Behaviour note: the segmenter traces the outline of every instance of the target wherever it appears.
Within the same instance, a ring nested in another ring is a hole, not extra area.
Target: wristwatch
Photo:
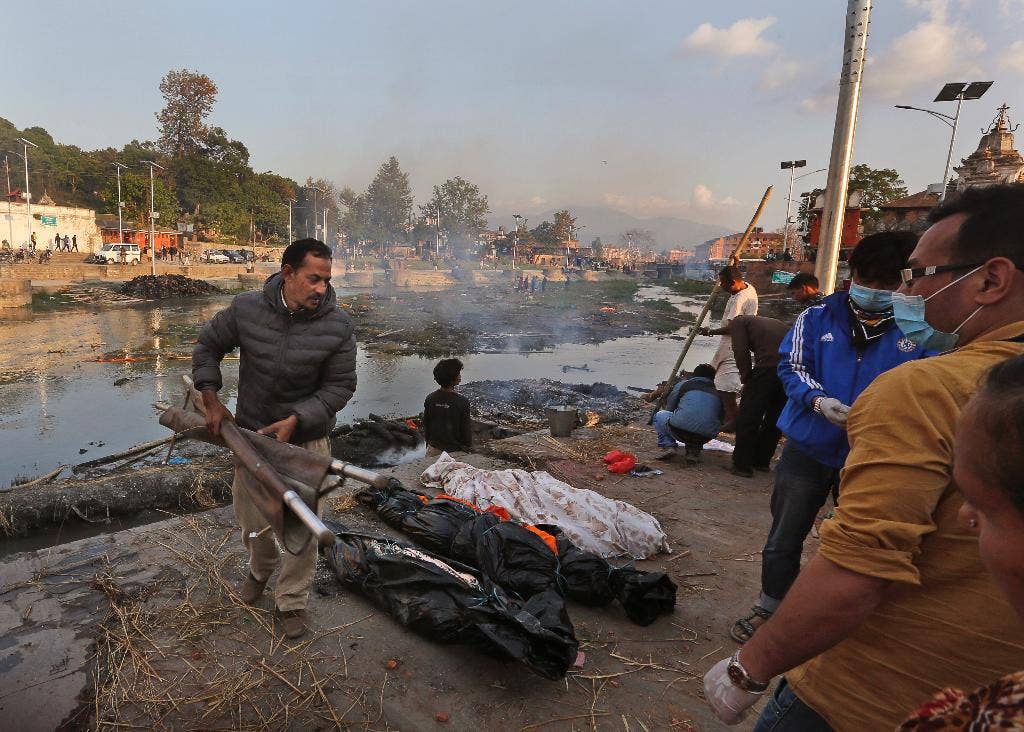
[[[759,682],[752,679],[748,672],[741,663],[739,659],[739,650],[731,658],[727,668],[727,673],[730,680],[734,685],[745,691],[758,694],[763,693],[767,690],[769,683],[765,682]]]
[[[825,397],[819,396],[815,397],[812,403],[812,408],[814,412],[820,415],[822,414],[821,407],[821,403]]]

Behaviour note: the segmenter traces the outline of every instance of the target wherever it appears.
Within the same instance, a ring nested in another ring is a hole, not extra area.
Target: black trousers
[[[787,400],[782,384],[774,367],[754,368],[743,387],[735,425],[735,449],[733,455],[733,463],[735,467],[745,470],[768,467],[777,447],[781,434],[776,424]]]

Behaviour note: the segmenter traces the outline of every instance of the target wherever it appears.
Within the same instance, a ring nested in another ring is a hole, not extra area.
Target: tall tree
[[[392,156],[382,164],[376,176],[365,193],[367,209],[369,237],[380,245],[391,244],[405,240],[407,228],[412,209],[413,199],[408,174],[402,171],[396,157]]]
[[[599,259],[603,257],[603,245],[602,241],[600,237],[595,237],[591,243],[591,248],[592,258]]]
[[[214,82],[204,74],[186,69],[170,70],[160,82],[159,88],[165,102],[163,109],[156,114],[160,130],[159,144],[162,150],[169,155],[177,156],[193,152],[200,148],[207,138],[209,130],[204,123],[215,103],[218,90]]]
[[[857,164],[850,170],[848,191],[860,190],[864,193],[861,201],[862,213],[862,219],[865,223],[865,227],[869,229],[879,222],[881,218],[880,206],[885,203],[908,195],[908,190],[897,170],[887,168],[874,169],[865,164]]]
[[[559,239],[554,224],[550,221],[545,220],[529,232],[533,239],[538,243],[544,245],[554,245],[559,243]]]
[[[556,241],[565,241],[571,239],[574,232],[576,218],[572,216],[568,210],[561,210],[554,213],[553,231]]]
[[[488,199],[477,186],[458,176],[445,181],[441,186],[434,186],[432,198],[427,204],[420,206],[420,211],[423,218],[434,218],[440,210],[441,230],[445,237],[456,245],[464,245],[474,242],[479,231],[487,227],[486,215],[490,212]]]

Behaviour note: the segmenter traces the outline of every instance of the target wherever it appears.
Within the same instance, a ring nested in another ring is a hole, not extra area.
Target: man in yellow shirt
[[[805,567],[776,613],[737,654],[716,664],[704,678],[708,701],[723,722],[738,723],[776,675],[785,674],[754,730],[869,730],[894,728],[925,698],[944,687],[974,688],[1019,668],[1024,652],[1024,629],[980,562],[976,537],[956,524],[962,497],[951,481],[953,441],[958,415],[989,367],[1024,350],[1024,184],[972,189],[932,211],[932,225],[918,243],[894,300],[895,318],[906,336],[925,348],[951,353],[905,364],[880,376],[856,401],[847,421],[851,450],[843,471],[836,517],[822,524],[820,552]]]

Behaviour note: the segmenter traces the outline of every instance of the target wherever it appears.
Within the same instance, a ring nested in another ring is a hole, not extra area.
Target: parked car
[[[141,258],[141,251],[138,245],[126,243],[107,243],[102,246],[100,251],[96,253],[95,258],[97,261],[101,261],[107,264],[115,264],[123,262],[134,265],[140,264]]]
[[[238,250],[230,250],[226,249],[221,251],[228,259],[232,263],[244,263],[245,259],[244,255]]]
[[[230,259],[222,252],[218,250],[212,250],[208,249],[203,251],[202,257],[205,262],[210,263],[229,263]]]

